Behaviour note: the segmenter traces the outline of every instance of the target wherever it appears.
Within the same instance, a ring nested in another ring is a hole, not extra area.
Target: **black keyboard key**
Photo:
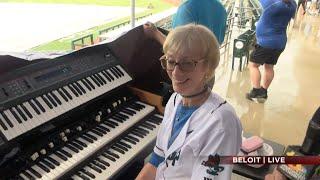
[[[121,75],[115,67],[110,68],[113,69],[114,73],[116,73],[120,79]]]
[[[43,176],[40,174],[35,170],[31,167],[30,169],[27,169],[38,178],[41,178]]]
[[[145,105],[141,104],[137,102],[133,102],[135,103],[131,104],[141,108],[145,108]]]
[[[68,87],[75,96],[78,97],[79,95],[75,89],[69,84],[68,83]]]
[[[61,88],[63,92],[67,95],[67,96],[71,101],[73,99],[70,93],[63,87]]]
[[[85,89],[77,82],[75,82],[75,83],[82,92],[84,95],[86,93]]]
[[[67,102],[69,101],[69,100],[62,90],[58,89],[57,91],[63,99]]]
[[[59,105],[63,104],[62,103],[58,97],[57,97],[55,93],[50,93],[50,94]]]
[[[83,79],[89,84],[92,89],[95,89],[95,86],[91,83],[92,82],[87,79],[87,78]]]
[[[108,122],[101,122],[107,126],[112,127],[110,128],[114,128],[116,127],[112,124]]]
[[[127,137],[123,137],[123,140],[135,145],[136,143],[137,145],[136,141],[133,140]]]
[[[92,163],[99,168],[104,170],[107,168],[105,166],[96,160],[92,160],[94,161]]]
[[[104,85],[104,83],[103,82],[97,74],[93,74],[93,75],[100,84],[100,85]]]
[[[143,138],[145,138],[143,137],[147,135],[140,132],[134,131],[129,132],[131,133],[138,137]]]
[[[106,127],[101,125],[97,126],[97,128],[98,128],[106,133],[111,131]]]
[[[133,104],[131,104],[127,106],[137,111],[139,111],[143,108],[137,106]]]
[[[48,173],[50,172],[50,169],[45,166],[41,163],[38,162],[36,165],[38,166],[43,170]]]
[[[88,133],[84,134],[93,140],[95,140],[96,142],[97,138],[96,137]]]
[[[80,150],[83,150],[83,146],[82,146],[79,144],[75,142],[70,142],[70,144],[74,146],[76,148]]]
[[[118,117],[114,116],[112,116],[111,119],[115,120],[115,121],[123,123],[124,121],[124,120]]]
[[[120,156],[108,150],[105,152],[109,155],[114,157],[118,159],[120,158]]]
[[[116,161],[116,159],[108,154],[106,153],[102,153],[101,155],[110,160],[114,162]]]
[[[87,141],[91,143],[95,142],[92,140],[92,139],[85,135],[83,135],[80,137]]]
[[[43,100],[47,105],[50,109],[53,109],[53,105],[51,104],[46,96],[43,95],[41,96]]]
[[[21,107],[17,106],[15,107],[20,116],[22,117],[24,121],[27,121],[27,117],[26,116],[22,111],[23,110],[19,108]]]
[[[92,91],[92,89],[88,83],[86,83],[88,82],[83,79],[81,79],[81,81],[86,87],[89,91]]]
[[[121,111],[131,116],[132,116],[136,113],[131,111],[131,110],[126,109],[122,109]]]
[[[79,95],[80,96],[83,94],[81,90],[79,88],[75,83],[71,83],[73,84],[70,84],[76,91]]]
[[[100,84],[93,75],[89,77],[98,87],[102,86]]]
[[[115,67],[122,76],[124,76],[124,74],[120,68],[116,66]]]
[[[39,101],[35,98],[36,99],[33,99],[37,106],[38,107],[39,107],[42,112],[46,112],[45,108],[41,105]]]
[[[134,114],[138,113],[137,112],[131,109],[127,108],[125,108],[125,110],[130,112]]]
[[[140,140],[130,135],[127,135],[127,139],[128,138],[134,141],[139,142]]]
[[[106,79],[110,82],[112,81],[110,77],[107,75],[105,71],[100,72],[103,74]]]
[[[64,155],[59,152],[55,152],[54,154],[60,158],[65,161],[67,161],[68,158],[64,156]]]
[[[12,113],[14,117],[17,121],[18,123],[22,123],[21,119],[20,118],[16,113],[13,108],[10,108],[10,112]]]
[[[105,84],[107,84],[106,80],[98,73],[96,74],[98,78],[100,78],[101,81]]]
[[[4,118],[3,119],[0,115],[0,123],[1,127],[5,130],[9,130],[8,129],[5,124],[4,121],[5,121]]]
[[[81,169],[80,171],[90,177],[90,178],[95,179],[95,175],[85,169]]]
[[[97,168],[94,164],[90,163],[87,165],[94,170],[99,173],[102,173],[102,170],[98,168]]]
[[[27,115],[31,120],[33,117],[29,110],[23,105],[25,104],[21,104],[21,106],[23,110]]]
[[[112,81],[114,81],[114,77],[108,72],[110,71],[105,70],[106,74],[110,77]]]
[[[125,115],[121,113],[116,114],[124,119],[129,119],[129,116]]]
[[[10,127],[13,127],[13,124],[12,123],[8,118],[5,113],[1,112],[1,116],[2,115],[4,119]]]
[[[83,173],[79,172],[75,173],[84,180],[90,180],[90,178],[86,177]]]
[[[38,115],[40,115],[40,111],[36,106],[34,103],[35,102],[30,100],[28,101],[30,105]]]
[[[121,149],[115,146],[113,146],[110,148],[122,154],[125,154],[124,150]]]
[[[83,142],[77,139],[74,139],[75,142],[83,147],[88,147],[86,146],[88,145]],[[83,139],[84,139],[84,138],[83,137]]]
[[[119,115],[120,114],[115,114],[114,117],[116,117],[123,120],[124,121],[128,119],[124,117]]]
[[[31,180],[35,180],[35,179],[32,175],[25,171],[22,172],[22,173]]]
[[[157,127],[153,124],[147,121],[146,121],[142,124],[144,124],[152,128],[156,128]]]
[[[90,131],[95,134],[101,137],[103,137],[103,133],[102,133],[95,129],[91,129]]]
[[[104,160],[100,158],[97,158],[97,161],[104,165],[108,167],[110,166],[110,164]]]
[[[153,127],[149,125],[147,123],[143,123],[139,125],[147,129],[152,130],[153,130]]]
[[[108,69],[110,70],[110,71],[117,79],[120,78],[116,72],[115,72],[113,68]]]
[[[62,149],[58,150],[64,155],[70,158],[73,156],[68,152]]]
[[[99,127],[101,126],[98,126],[94,128],[95,130],[103,134],[107,134],[107,131],[104,130]]]
[[[61,165],[60,164],[59,162],[49,156],[46,156],[47,159],[52,163],[57,166]]]
[[[78,149],[74,147],[70,144],[66,144],[66,147],[75,152],[76,153],[80,152],[79,151]]]
[[[124,151],[128,151],[128,148],[125,147],[118,143],[115,143],[114,146]]]
[[[53,98],[50,93],[49,93],[45,95],[48,99],[53,105],[53,106],[57,107],[57,104]]]
[[[115,126],[116,126],[120,125],[116,122],[111,120],[107,120],[104,122],[107,122]]]
[[[53,165],[48,161],[44,159],[40,161],[42,163],[48,167],[52,169],[55,169],[55,166]]]
[[[128,144],[124,142],[120,141],[119,141],[118,143],[125,147],[130,149],[132,147]]]
[[[135,128],[140,132],[147,134],[150,132],[142,128],[138,127]]]

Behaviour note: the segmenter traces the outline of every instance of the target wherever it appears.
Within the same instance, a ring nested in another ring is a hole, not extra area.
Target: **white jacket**
[[[174,118],[178,104],[181,103],[182,98],[179,94],[174,93],[169,100],[166,106],[163,121],[159,129],[154,152],[166,159],[157,167],[156,180],[165,179],[172,180],[174,179],[215,180],[219,179],[224,180],[231,179],[232,165],[221,165],[218,171],[212,167],[207,166],[205,165],[210,155],[237,155],[241,146],[241,137],[242,129],[241,124],[233,108],[225,101],[221,97],[214,93],[211,94],[204,104],[195,111],[183,127],[181,131],[168,150],[167,148],[171,132]]]

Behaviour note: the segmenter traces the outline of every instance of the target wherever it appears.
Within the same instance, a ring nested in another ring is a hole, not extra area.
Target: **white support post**
[[[135,0],[131,0],[131,27],[134,28],[135,26]]]

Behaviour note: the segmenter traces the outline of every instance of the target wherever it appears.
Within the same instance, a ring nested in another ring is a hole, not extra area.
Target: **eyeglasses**
[[[159,59],[163,68],[164,69],[168,71],[173,71],[176,65],[178,65],[180,70],[184,72],[190,72],[194,71],[197,64],[198,63],[205,60],[204,58],[201,59],[197,61],[193,60],[182,60],[182,62],[176,62],[174,59],[170,58],[169,58],[165,55]]]

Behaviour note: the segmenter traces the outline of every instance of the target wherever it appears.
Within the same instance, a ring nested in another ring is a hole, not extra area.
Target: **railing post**
[[[131,27],[134,28],[135,26],[135,0],[131,0]]]

